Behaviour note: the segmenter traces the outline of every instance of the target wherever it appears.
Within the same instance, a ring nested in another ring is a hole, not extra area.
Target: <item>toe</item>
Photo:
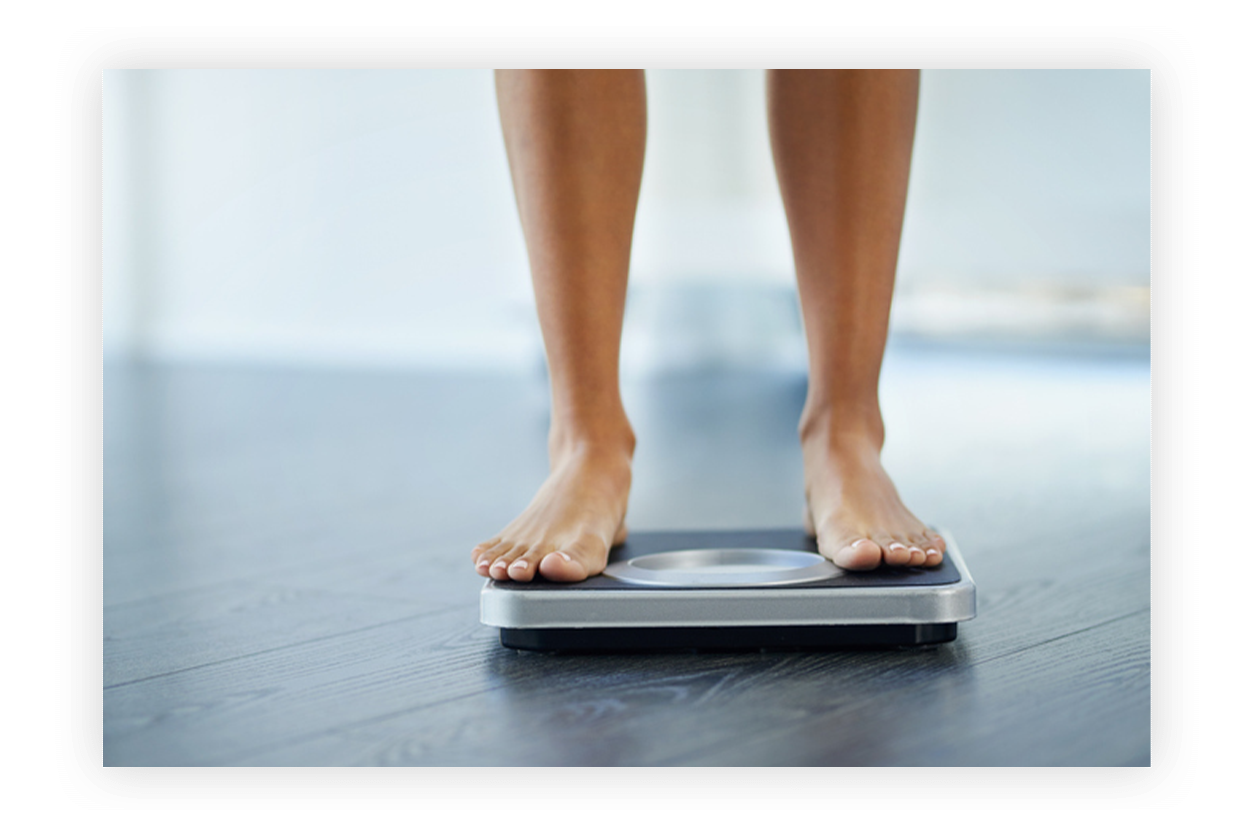
[[[909,536],[908,543],[911,560],[910,566],[921,567],[927,565],[928,558],[927,549],[930,548],[930,540],[926,532],[921,531]]]
[[[929,540],[924,547],[925,553],[925,560],[924,565],[927,567],[933,567],[939,565],[943,559],[943,548],[937,548],[934,540]]]
[[[889,538],[883,545],[884,553],[884,560],[886,564],[894,566],[905,566],[910,565],[910,556],[909,547],[898,540]]]
[[[515,581],[526,582],[532,580],[535,575],[538,564],[538,555],[534,549],[530,549],[509,564],[507,571],[509,578]]]
[[[500,538],[494,538],[479,544],[470,552],[478,574],[485,577],[489,576],[489,567],[493,561],[501,552],[500,546],[501,542]]]
[[[539,573],[547,579],[560,582],[577,582],[586,579],[589,573],[581,560],[577,560],[568,550],[551,552],[543,557],[539,564]]]
[[[525,547],[516,545],[499,555],[492,563],[489,569],[489,574],[493,579],[500,580],[505,580],[509,578],[508,570],[509,566],[515,559],[519,557],[526,551]]]
[[[472,561],[478,574],[486,576],[487,572],[487,568],[490,562],[485,556],[486,548],[481,544],[473,549],[471,553]]]
[[[854,571],[863,571],[873,569],[879,566],[883,555],[881,547],[870,539],[860,538],[838,549],[831,559],[837,566]]]
[[[546,578],[562,582],[577,582],[604,571],[611,544],[601,537],[586,535],[572,542],[565,543],[545,556],[540,565],[540,573]]]

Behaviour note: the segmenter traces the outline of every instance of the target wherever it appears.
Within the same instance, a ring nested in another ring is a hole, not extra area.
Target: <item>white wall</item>
[[[901,281],[1053,281],[1148,284],[1150,260],[1150,95],[1148,71],[936,71],[923,74],[920,110],[900,267]]]
[[[105,278],[125,286],[135,318],[133,339],[159,354],[363,361],[494,362],[532,347],[525,316],[526,269],[495,109],[491,73],[460,71],[175,71],[108,73],[104,109],[129,96],[134,126],[125,138],[144,150],[129,155],[131,176],[148,173],[134,198],[140,227],[111,229],[105,240],[129,255],[130,277],[120,268]],[[121,161],[128,157],[121,149],[105,149]]]
[[[539,362],[539,339],[489,70],[251,71],[107,71],[104,80],[104,306],[106,350],[174,356],[298,362],[532,366]],[[1149,284],[1149,73],[1134,71],[927,71],[925,75],[901,266],[901,287],[1046,282],[1080,285]],[[681,354],[757,357],[769,350],[796,353],[798,335],[782,289],[791,284],[791,253],[769,154],[762,71],[648,71],[650,132],[633,257],[633,298],[625,347],[628,362],[650,365]],[[673,342],[686,328],[687,350]]]

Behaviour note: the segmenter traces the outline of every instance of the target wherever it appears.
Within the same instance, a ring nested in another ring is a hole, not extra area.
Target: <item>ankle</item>
[[[636,443],[636,436],[625,418],[620,421],[595,422],[568,426],[555,421],[550,430],[548,445],[551,460],[556,461],[572,456],[599,456],[632,458]]]
[[[885,438],[885,428],[878,405],[844,405],[841,409],[828,404],[818,405],[807,402],[797,429],[803,445],[820,444],[832,448],[871,446],[876,453],[881,452]]]

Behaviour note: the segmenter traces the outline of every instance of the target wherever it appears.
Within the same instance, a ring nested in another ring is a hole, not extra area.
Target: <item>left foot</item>
[[[922,567],[940,565],[946,546],[941,536],[923,524],[906,508],[880,461],[882,433],[802,431],[802,442],[807,504],[806,528],[817,540],[820,553],[838,566],[851,570],[871,570],[881,565]]]
[[[529,582],[538,575],[552,581],[577,582],[604,570],[610,548],[626,539],[624,520],[631,480],[631,460],[635,436],[628,435],[619,442],[574,446],[567,450],[551,449],[552,471],[528,507],[497,536],[477,545],[470,555],[480,575],[499,581]]]

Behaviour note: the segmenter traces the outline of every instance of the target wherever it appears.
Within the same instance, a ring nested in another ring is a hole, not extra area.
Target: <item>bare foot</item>
[[[851,570],[871,570],[883,564],[893,566],[935,566],[942,562],[946,544],[941,537],[918,520],[903,504],[890,478],[880,463],[881,433],[857,433],[803,432],[802,441],[807,503],[807,529],[817,540],[820,553],[840,567]]]
[[[551,454],[552,470],[527,508],[497,536],[479,544],[471,552],[478,574],[498,580],[531,581],[537,573],[548,580],[574,582],[599,573],[605,568],[609,549],[627,537],[624,523],[631,480],[632,445],[601,445],[571,445],[566,452]]]

